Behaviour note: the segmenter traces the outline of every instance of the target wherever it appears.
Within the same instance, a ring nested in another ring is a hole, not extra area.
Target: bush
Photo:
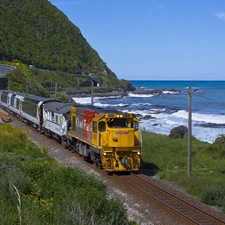
[[[214,206],[218,206],[220,207],[225,206],[225,191],[224,186],[220,185],[222,186],[211,187],[203,191],[201,197],[201,201],[206,204]]]
[[[225,146],[225,135],[222,134],[218,136],[213,143],[213,145],[220,145]]]
[[[185,138],[183,137],[187,136],[188,132],[188,128],[185,126],[180,126],[173,128],[170,132],[169,137],[174,139],[179,138]]]
[[[5,151],[10,152],[14,151],[15,148],[19,149],[27,147],[26,146],[26,142],[27,136],[25,132],[21,130],[17,130],[10,124],[0,124],[0,143],[1,143],[0,147],[0,151]]]

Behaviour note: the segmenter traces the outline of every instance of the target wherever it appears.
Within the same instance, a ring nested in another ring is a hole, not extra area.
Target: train
[[[69,149],[74,151],[86,159],[91,161],[104,170],[110,172],[133,171],[140,170],[142,141],[140,126],[139,121],[135,115],[131,113],[126,113],[116,110],[100,108],[93,105],[84,105],[77,103],[63,103],[54,99],[37,96],[16,92],[9,90],[0,90],[0,105],[2,109],[16,116],[24,122],[32,126],[42,133],[50,138],[54,138],[64,146]]]

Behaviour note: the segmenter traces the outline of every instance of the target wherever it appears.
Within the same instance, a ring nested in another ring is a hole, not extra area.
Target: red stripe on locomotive
[[[92,137],[92,120],[95,116],[95,112],[87,110],[84,110],[84,129],[83,136],[90,141],[91,141]]]

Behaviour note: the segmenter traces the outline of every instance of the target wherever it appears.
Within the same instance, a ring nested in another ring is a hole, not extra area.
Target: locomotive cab
[[[96,146],[96,148],[101,149],[101,156],[102,168],[108,171],[119,171],[138,170],[140,167],[141,141],[141,134],[138,121],[136,117],[132,114],[117,113],[115,114],[110,113],[108,114],[103,114],[99,113],[93,120],[92,139],[92,144]]]

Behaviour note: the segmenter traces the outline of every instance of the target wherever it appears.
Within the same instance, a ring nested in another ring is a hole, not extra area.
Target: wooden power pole
[[[94,103],[94,99],[92,98],[94,98],[93,94],[94,96],[93,91],[93,81],[91,79],[91,104],[93,107]]]
[[[57,99],[57,81],[55,84],[55,99]]]
[[[192,89],[193,88],[189,87],[188,92],[188,177],[191,177],[192,167]]]

